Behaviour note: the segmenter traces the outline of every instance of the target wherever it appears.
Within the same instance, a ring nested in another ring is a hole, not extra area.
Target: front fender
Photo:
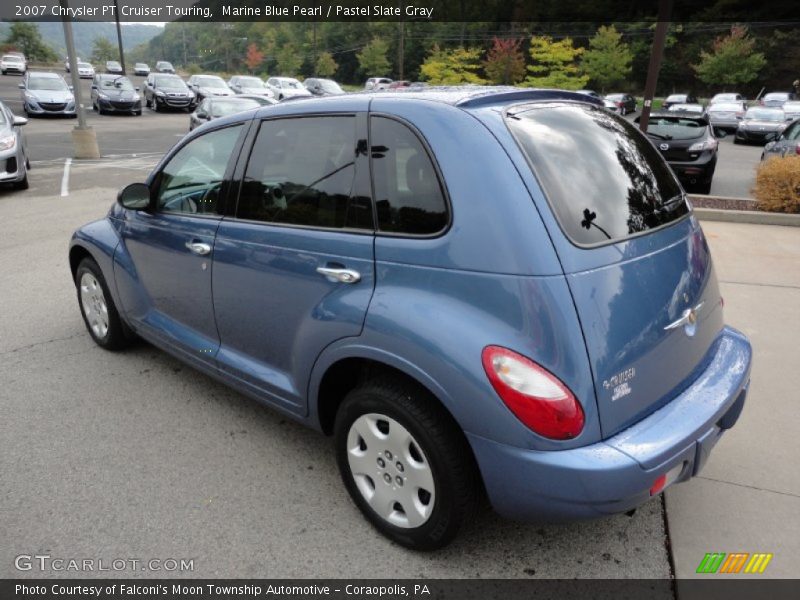
[[[116,250],[120,244],[119,233],[107,217],[87,224],[76,230],[73,234],[69,244],[69,260],[73,276],[81,259],[81,255],[88,254],[98,265],[106,281],[116,307],[121,305],[114,275],[113,261]]]

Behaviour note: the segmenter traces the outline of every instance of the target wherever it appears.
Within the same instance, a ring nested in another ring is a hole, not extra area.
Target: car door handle
[[[201,242],[189,241],[185,244],[187,249],[196,254],[202,256],[210,254],[212,248],[210,244]]]
[[[315,270],[320,274],[323,275],[329,280],[327,281],[352,284],[360,281],[361,277],[360,273],[351,269],[341,268],[319,267]]]

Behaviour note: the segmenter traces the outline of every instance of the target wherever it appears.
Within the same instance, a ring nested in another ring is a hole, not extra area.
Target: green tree
[[[303,56],[293,44],[283,44],[275,53],[277,74],[281,76],[289,76],[293,77],[297,76],[303,63]]]
[[[528,87],[549,87],[575,90],[584,87],[588,81],[588,76],[581,75],[576,60],[583,52],[583,48],[575,48],[571,38],[567,37],[555,42],[550,36],[534,36],[531,40],[529,52],[534,64],[526,66],[530,74],[522,84]]]
[[[468,83],[473,84],[481,84],[486,82],[476,73],[480,68],[480,61],[481,49],[462,48],[460,47],[449,50],[441,49],[436,44],[420,68],[421,78],[433,84],[444,85]]]
[[[99,63],[103,63],[112,60],[118,60],[118,48],[110,41],[104,37],[98,37],[93,40],[92,57],[92,61]]]
[[[322,52],[318,58],[315,70],[317,75],[321,77],[331,77],[336,73],[338,66],[330,52]]]
[[[376,37],[356,55],[359,63],[360,69],[367,77],[374,76],[383,76],[387,75],[391,66],[387,58],[388,48],[388,43],[381,38]]]
[[[707,84],[722,85],[735,85],[746,84],[757,78],[766,61],[763,52],[752,52],[756,41],[749,37],[746,26],[733,25],[729,35],[716,38],[712,46],[712,52],[701,51],[699,64],[692,65],[699,79]]]
[[[493,45],[487,54],[487,58],[484,62],[484,70],[490,81],[499,84],[511,85],[519,82],[524,78],[526,73],[524,56],[520,48],[520,39],[499,39],[495,37],[493,41]]]
[[[5,43],[24,53],[28,61],[47,62],[53,62],[58,60],[58,56],[52,48],[45,43],[36,24],[27,22],[14,22],[10,28]]]
[[[581,66],[585,74],[605,92],[607,87],[624,82],[631,72],[631,67],[633,56],[628,44],[622,41],[622,34],[612,25],[607,27],[602,25],[589,42],[589,49],[585,51],[581,61]]]

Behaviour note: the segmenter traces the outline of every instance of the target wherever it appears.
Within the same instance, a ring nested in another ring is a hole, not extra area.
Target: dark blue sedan
[[[507,517],[543,520],[574,520],[630,511],[671,485],[697,475],[724,432],[735,424],[744,404],[750,379],[751,346],[744,335],[724,325],[723,306],[707,242],[677,179],[654,145],[629,122],[603,109],[601,100],[575,92],[473,87],[345,95],[275,105],[214,120],[191,132],[166,155],[146,181],[123,188],[107,216],[77,230],[68,253],[81,311],[90,335],[104,349],[120,350],[139,337],[280,412],[334,437],[333,446],[345,487],[372,525],[398,543],[416,549],[434,549],[450,542],[486,493],[494,509]]]

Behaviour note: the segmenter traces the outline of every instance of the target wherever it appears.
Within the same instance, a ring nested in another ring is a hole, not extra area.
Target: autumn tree
[[[582,58],[581,65],[583,72],[605,92],[605,88],[624,82],[631,72],[631,65],[633,56],[628,44],[622,41],[622,34],[613,26],[601,26],[590,40],[589,45]]]
[[[106,61],[119,60],[118,49],[111,41],[104,37],[96,37],[93,41],[92,53],[91,57],[93,62],[100,63],[105,63]]]
[[[442,85],[467,84],[482,84],[486,81],[476,73],[480,68],[480,49],[458,47],[453,49],[441,49],[435,45],[420,68],[421,78],[433,84]]]
[[[530,74],[522,84],[528,87],[546,87],[576,90],[585,86],[588,81],[588,76],[580,74],[580,69],[576,62],[583,52],[583,48],[575,48],[572,39],[568,37],[561,40],[555,41],[549,36],[534,36],[531,40],[529,52],[534,63],[526,67]]]
[[[245,63],[252,74],[261,65],[264,60],[264,53],[259,50],[257,44],[251,42],[248,46],[245,59]]]
[[[748,34],[747,28],[743,26],[733,25],[729,35],[722,37],[717,37],[713,44],[711,52],[700,51],[700,63],[692,66],[700,80],[709,85],[728,85],[732,86],[749,83],[758,77],[759,73],[766,63],[763,53],[753,52],[755,41]]]
[[[321,77],[330,77],[334,75],[338,67],[338,65],[334,59],[330,52],[322,52],[317,61],[315,70],[317,75]]]
[[[486,59],[483,64],[485,72],[491,82],[499,84],[511,85],[519,82],[524,78],[526,73],[524,56],[520,48],[520,39],[499,39],[494,37],[492,48],[488,51]]]
[[[361,71],[368,77],[375,76],[384,76],[388,74],[390,68],[390,64],[387,58],[388,48],[388,43],[381,38],[376,37],[357,54],[357,57]]]
[[[58,59],[57,55],[53,49],[45,43],[36,24],[27,22],[16,22],[11,24],[5,43],[10,47],[25,54],[27,61],[52,62]]]

